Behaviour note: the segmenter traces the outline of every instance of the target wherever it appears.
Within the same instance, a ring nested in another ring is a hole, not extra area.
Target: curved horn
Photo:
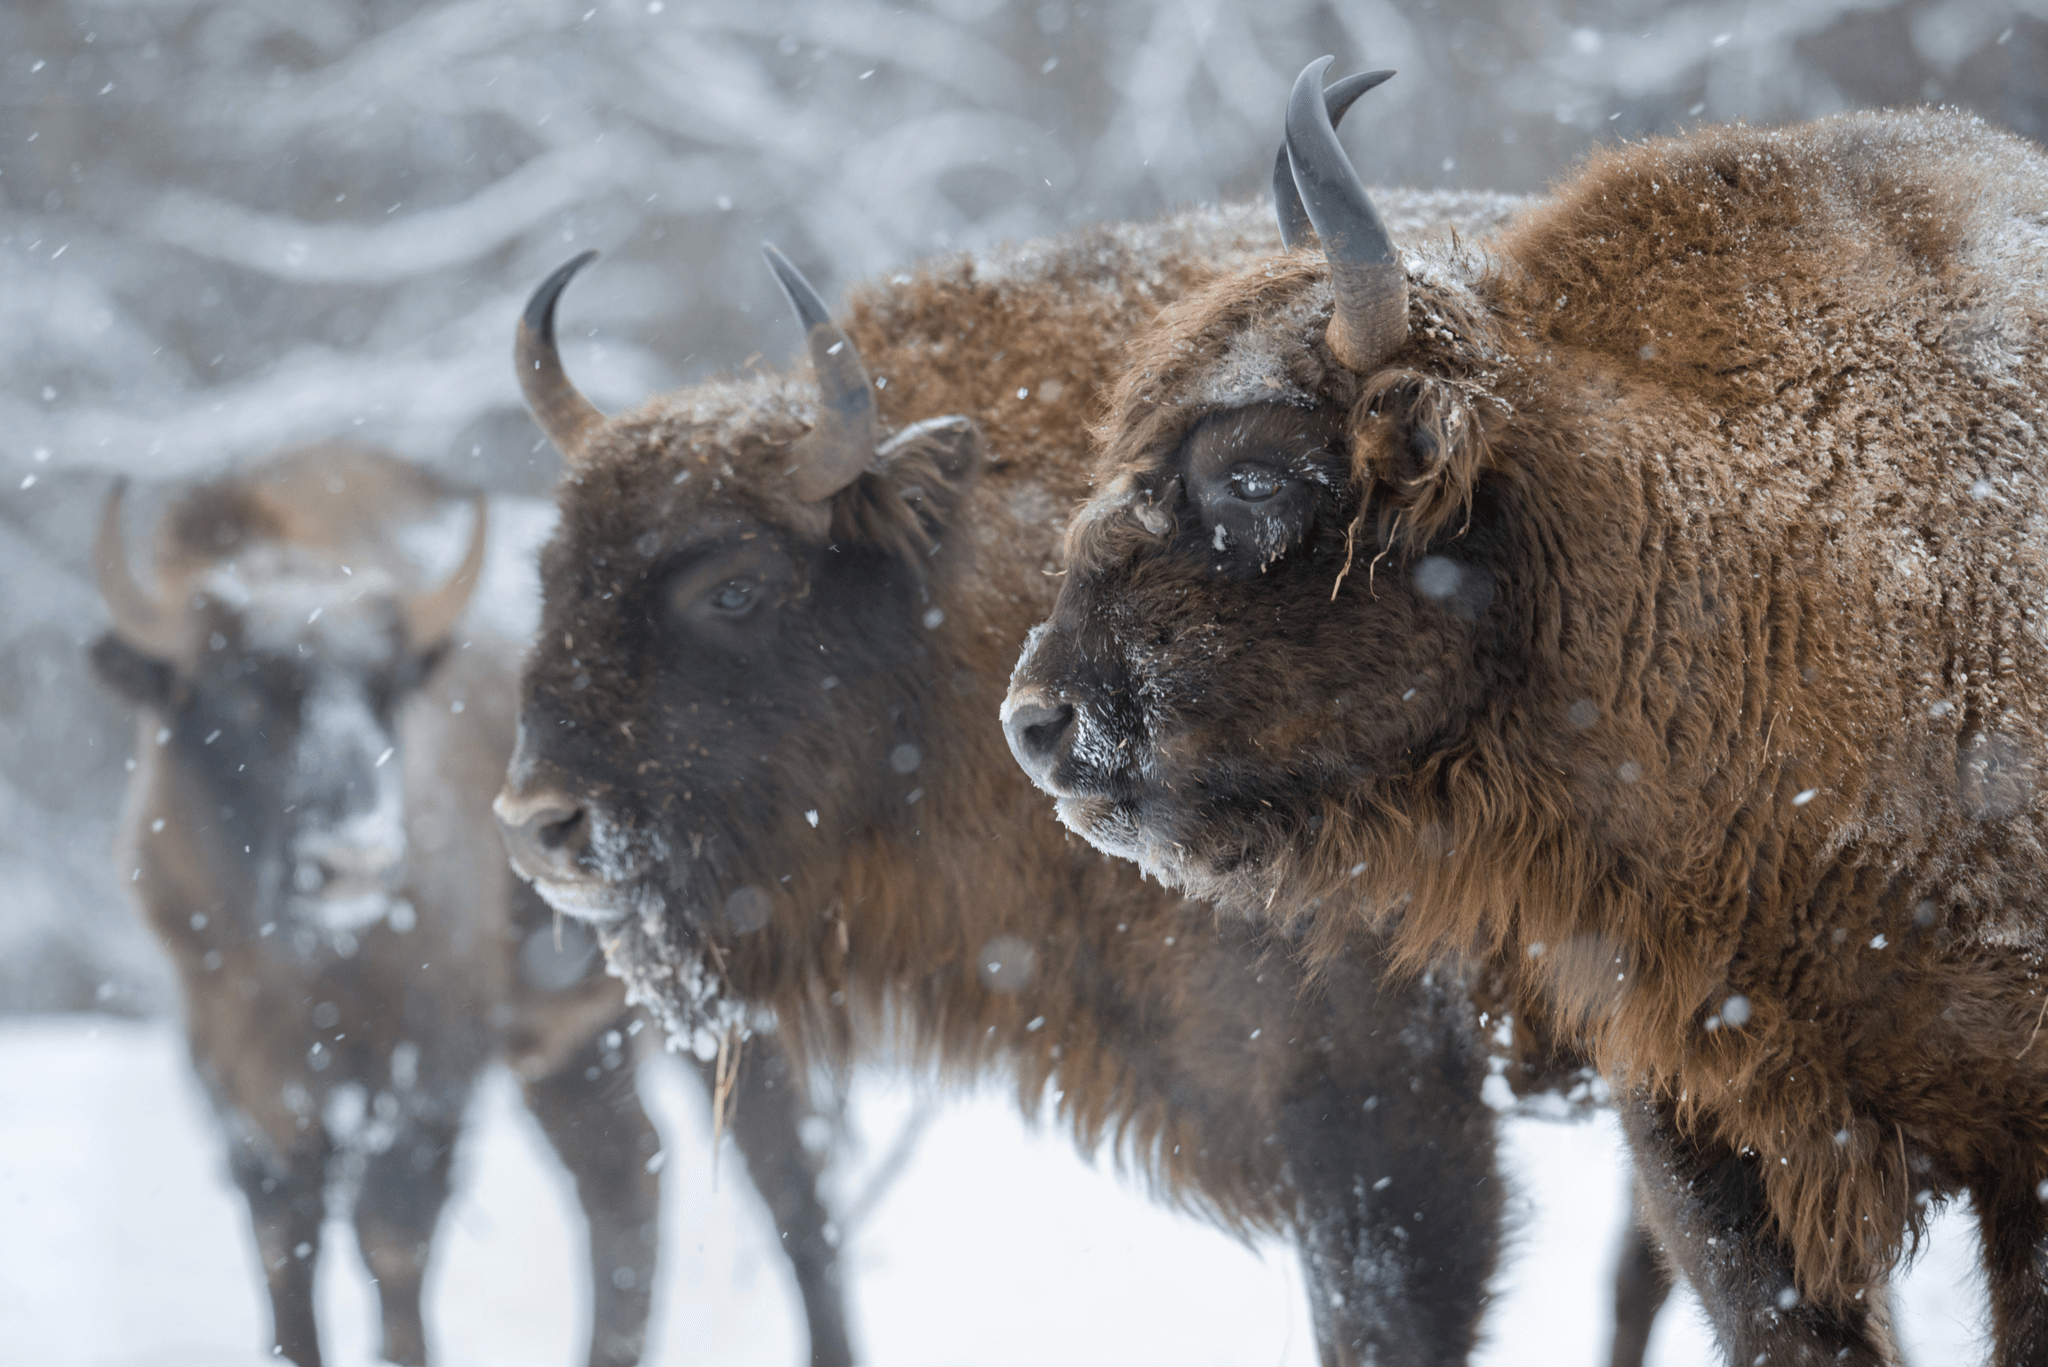
[[[572,466],[580,459],[589,437],[604,420],[604,415],[582,396],[564,372],[554,336],[554,316],[557,300],[572,277],[597,254],[594,250],[582,252],[551,274],[532,294],[516,330],[515,364],[522,393],[535,420]]]
[[[1295,184],[1284,140],[1277,152],[1273,180],[1273,199],[1283,245],[1290,250],[1313,236],[1314,229]],[[1337,81],[1323,91],[1325,106],[1333,128],[1339,124],[1354,102],[1365,93],[1395,75],[1392,69],[1355,74]]]
[[[170,657],[177,644],[179,616],[135,581],[127,556],[121,516],[127,478],[117,477],[104,504],[93,547],[93,558],[98,587],[110,610],[115,633],[130,646],[153,658]]]
[[[483,566],[487,539],[488,509],[485,494],[473,495],[474,521],[470,542],[462,562],[453,574],[437,588],[402,600],[401,609],[408,644],[414,651],[424,651],[440,643],[451,632],[477,587]]]
[[[870,378],[851,340],[832,321],[824,303],[805,277],[773,245],[763,242],[763,254],[806,331],[810,356],[818,379],[822,399],[816,428],[796,444],[798,463],[789,474],[798,497],[807,502],[822,501],[853,482],[874,458],[879,422]]]
[[[1406,340],[1406,280],[1396,252],[1356,172],[1339,143],[1322,96],[1321,77],[1334,58],[1323,57],[1304,68],[1293,88],[1288,105],[1285,146],[1295,185],[1331,267],[1336,304],[1326,338],[1340,362],[1355,371],[1369,370]]]

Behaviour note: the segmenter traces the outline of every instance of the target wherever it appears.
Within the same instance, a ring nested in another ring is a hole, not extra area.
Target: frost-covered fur
[[[1097,227],[983,258],[955,258],[855,291],[845,315],[889,425],[967,413],[981,428],[902,449],[823,504],[801,503],[785,479],[816,402],[809,377],[772,375],[698,386],[610,420],[561,488],[561,529],[543,557],[545,607],[505,809],[547,812],[550,835],[518,857],[566,910],[594,916],[615,967],[681,1031],[700,1026],[708,981],[730,1000],[766,1008],[818,1057],[848,1060],[882,1039],[903,1042],[957,1074],[1004,1069],[1033,1110],[1048,1095],[1084,1147],[1107,1141],[1168,1195],[1231,1226],[1291,1231],[1301,1243],[1328,1362],[1462,1362],[1471,1347],[1496,1246],[1501,1201],[1475,1008],[1463,973],[1385,980],[1380,941],[1363,934],[1333,953],[1331,991],[1305,994],[1294,941],[1226,923],[1066,837],[1007,758],[997,715],[1003,680],[1028,624],[1051,606],[1064,513],[1084,491],[1085,432],[1125,339],[1165,301],[1272,252],[1269,208],[1202,211],[1151,225]]]
[[[1075,526],[1059,608],[1018,669],[1018,684],[1112,719],[1118,762],[1050,776],[1069,824],[1186,889],[1268,906],[1281,923],[1334,942],[1363,924],[1389,925],[1410,962],[1455,947],[1495,957],[1550,1000],[1636,1099],[1630,1128],[1671,1254],[1699,1286],[1733,1361],[1887,1361],[1890,1336],[1871,1303],[1935,1197],[1968,1190],[1982,1222],[2000,1364],[2048,1360],[2048,1043],[2041,1036],[2048,821],[2039,775],[2048,754],[2048,545],[2043,520],[2048,404],[2048,166],[2037,149],[1957,113],[1851,115],[1778,131],[1723,129],[1610,150],[1488,246],[1410,250],[1408,342],[1364,374],[1338,364],[1313,321],[1326,270],[1312,249],[1273,259],[1190,297],[1137,346],[1105,427],[1104,492]],[[1224,454],[1279,470],[1298,494],[1287,555],[1258,567],[1212,551],[1210,523],[1231,505],[1184,497],[1174,481],[1246,423],[1270,435]],[[1341,433],[1327,450],[1307,451],[1286,432],[1294,388]],[[1253,354],[1278,383],[1279,406],[1215,402]]]

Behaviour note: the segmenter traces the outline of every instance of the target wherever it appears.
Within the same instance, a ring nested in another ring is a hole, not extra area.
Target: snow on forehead
[[[287,649],[317,640],[324,652],[373,660],[389,653],[393,640],[391,603],[403,588],[387,570],[373,565],[347,568],[296,546],[262,542],[232,560],[212,566],[198,581],[199,592],[237,611],[248,643],[260,648]]]
[[[690,507],[714,489],[729,495],[739,488],[765,495],[782,510],[780,515],[801,531],[823,538],[830,524],[826,505],[805,503],[790,497],[786,476],[792,464],[791,444],[813,428],[817,412],[816,389],[801,367],[796,374],[774,374],[705,382],[656,398],[621,422],[643,427],[636,450],[624,455],[619,471],[627,484],[651,496],[642,510],[648,519],[664,519],[674,511],[649,483],[677,489]]]
[[[693,464],[715,457],[728,459],[762,440],[794,439],[815,424],[817,408],[815,387],[799,365],[794,374],[755,375],[737,379],[708,381],[651,400],[636,417],[665,430],[657,435],[664,445],[673,441],[673,428],[687,424],[686,443],[676,442],[670,453]]]
[[[1294,297],[1280,312],[1249,319],[1229,340],[1216,360],[1196,370],[1182,400],[1205,409],[1231,409],[1277,400],[1306,405],[1313,400],[1294,380],[1291,358],[1297,357],[1312,338],[1324,332],[1332,309],[1332,290],[1328,280],[1320,280]]]
[[[1182,389],[1181,402],[1204,409],[1235,409],[1278,400],[1308,406],[1316,400],[1294,378],[1302,351],[1324,335],[1333,309],[1333,288],[1326,277],[1299,292],[1278,311],[1248,318],[1209,365],[1195,367]],[[1486,262],[1482,249],[1445,237],[1435,237],[1401,252],[1402,267],[1410,282],[1412,303],[1434,321],[1440,312],[1438,300],[1455,304],[1471,316],[1482,311],[1470,283],[1483,272]]]

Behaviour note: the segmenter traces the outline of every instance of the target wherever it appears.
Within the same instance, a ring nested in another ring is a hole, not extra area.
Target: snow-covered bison
[[[516,865],[557,908],[594,926],[616,968],[680,1032],[726,1032],[764,1006],[816,1056],[839,1059],[881,1038],[905,1045],[954,1072],[1009,1071],[1029,1109],[1048,1094],[1084,1147],[1106,1138],[1169,1196],[1234,1228],[1290,1232],[1303,1252],[1324,1362],[1463,1363],[1471,1347],[1496,1251],[1502,1200],[1477,1014],[1458,972],[1385,983],[1381,942],[1365,930],[1332,951],[1323,991],[1306,991],[1292,943],[1178,898],[1065,835],[1009,759],[993,713],[1024,631],[1050,607],[1062,517],[1083,492],[1086,424],[1125,337],[1168,299],[1277,245],[1264,210],[1202,212],[1144,227],[1101,227],[977,259],[964,257],[855,292],[843,331],[792,266],[770,258],[806,329],[814,372],[710,382],[607,419],[575,391],[553,343],[553,310],[576,260],[537,290],[519,331],[518,370],[535,415],[570,460],[558,533],[543,555],[544,622],[525,673],[520,745],[498,805]]]
[[[623,989],[604,975],[587,930],[563,925],[508,871],[489,807],[513,745],[516,649],[459,623],[485,560],[484,502],[479,498],[461,564],[438,586],[420,584],[413,538],[457,535],[453,492],[420,470],[378,452],[323,445],[182,492],[163,516],[149,589],[128,568],[118,487],[105,506],[94,557],[115,626],[93,649],[97,670],[142,711],[122,868],[180,975],[194,1063],[228,1131],[230,1171],[249,1202],[281,1355],[304,1367],[321,1361],[311,1292],[329,1181],[356,1175],[355,1228],[382,1298],[384,1358],[405,1365],[426,1361],[419,1292],[463,1112],[479,1072],[493,1056],[513,1064],[534,1114],[574,1178],[590,1224],[593,1367],[639,1361],[657,1252],[658,1188],[648,1165],[659,1141],[634,1092]],[[741,1139],[792,1246],[813,1317],[843,1318],[792,1087],[773,1090],[773,1064],[735,1105]]]
[[[1072,828],[1192,894],[1268,909],[1279,924],[1335,946],[1367,925],[1386,929],[1409,964],[1455,949],[1514,966],[1634,1096],[1630,1136],[1666,1249],[1700,1291],[1732,1363],[1888,1362],[1894,1353],[1878,1292],[1933,1200],[1967,1190],[1980,1220],[2000,1364],[2048,1362],[2048,979],[2048,810],[2039,776],[2048,754],[2048,166],[2037,149],[1956,112],[1850,115],[1781,130],[1719,129],[1607,151],[1483,250],[1440,241],[1404,253],[1390,245],[1315,96],[1324,61],[1306,71],[1289,104],[1288,151],[1322,246],[1273,257],[1190,295],[1138,341],[1111,401],[1096,497],[1072,525],[1058,606],[1020,660],[1004,710],[1015,751]]]

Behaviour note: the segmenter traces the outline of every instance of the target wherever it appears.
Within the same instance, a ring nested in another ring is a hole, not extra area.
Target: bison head
[[[140,584],[131,570],[122,533],[123,486],[116,484],[104,507],[94,552],[99,584],[114,622],[92,651],[100,677],[153,716],[164,799],[178,807],[162,817],[191,827],[175,834],[204,847],[216,881],[261,921],[283,914],[301,928],[339,940],[388,913],[404,872],[408,838],[396,709],[431,673],[476,583],[486,540],[481,498],[462,564],[443,586],[420,592],[351,540],[341,507],[372,504],[395,463],[364,453],[317,447],[250,477],[227,479],[187,494],[171,511],[156,593]],[[330,494],[361,482],[353,503]]]
[[[1069,533],[1068,572],[1053,616],[1028,642],[1003,710],[1013,753],[1076,832],[1198,896],[1266,902],[1274,863],[1315,839],[1332,793],[1346,801],[1437,764],[1484,710],[1496,672],[1513,668],[1506,570],[1515,553],[1496,511],[1499,434],[1509,414],[1489,395],[1498,344],[1474,294],[1483,264],[1452,242],[1403,265],[1335,138],[1319,79],[1327,58],[1305,70],[1291,97],[1278,205],[1291,246],[1311,221],[1322,250],[1303,246],[1185,299],[1139,344],[1110,404],[1108,475]]]
[[[916,818],[932,710],[922,673],[902,666],[928,652],[934,631],[964,629],[932,606],[925,585],[940,564],[941,531],[982,461],[980,432],[968,418],[937,418],[884,438],[862,361],[806,281],[771,248],[768,259],[806,327],[822,403],[779,376],[703,386],[607,421],[565,379],[553,339],[554,302],[583,256],[539,288],[520,327],[518,364],[531,408],[570,461],[557,533],[542,557],[543,627],[524,673],[519,745],[497,808],[515,866],[558,911],[593,922],[636,991],[687,1032],[715,1002],[727,973],[838,930],[820,915],[840,889],[815,882],[879,827]],[[778,917],[787,935],[753,934]]]

